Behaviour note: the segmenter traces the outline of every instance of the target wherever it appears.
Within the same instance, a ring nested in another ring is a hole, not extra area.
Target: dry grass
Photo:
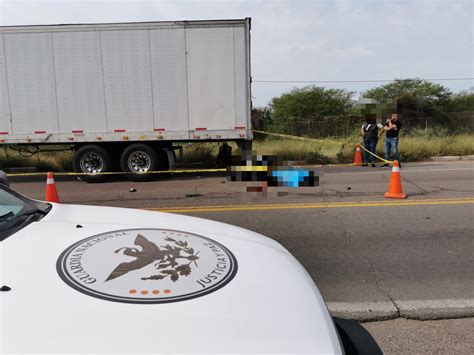
[[[401,138],[399,145],[402,157],[406,161],[416,161],[421,160],[435,156],[456,155],[470,155],[474,154],[474,135],[461,135],[457,136],[431,137],[412,137]]]
[[[400,137],[399,144],[399,149],[402,161],[407,162],[425,160],[434,156],[457,155],[474,155],[474,135],[437,136],[412,136]],[[360,140],[356,137],[343,140],[338,140],[339,146],[339,150],[336,156],[337,163],[346,163],[352,161],[354,155],[355,145]],[[377,155],[384,157],[384,138],[379,140],[377,147]]]
[[[277,155],[283,160],[295,161],[299,161],[317,164],[326,164],[336,162],[338,152],[341,144],[335,140],[323,140],[305,141],[286,139],[267,139],[269,140],[255,141],[253,149],[260,154]]]
[[[72,152],[68,151],[54,152],[43,152],[30,156],[21,154],[14,150],[4,147],[0,147],[0,169],[24,167],[32,167],[39,171],[72,171]]]
[[[303,141],[299,140],[274,138],[259,140],[255,140],[253,144],[253,150],[262,155],[278,155],[282,160],[295,161],[300,161],[315,164],[342,163],[351,162],[354,156],[355,146],[361,139],[357,136],[343,139],[323,139]],[[434,156],[449,155],[474,155],[474,135],[435,136],[425,135],[411,135],[400,138],[399,149],[401,153],[401,161],[420,161]],[[218,150],[218,143],[197,143],[184,146],[184,162],[188,163],[195,162],[202,162],[212,165]],[[384,156],[384,138],[378,142],[377,151],[379,156]],[[237,149],[237,144],[231,143],[234,153]]]

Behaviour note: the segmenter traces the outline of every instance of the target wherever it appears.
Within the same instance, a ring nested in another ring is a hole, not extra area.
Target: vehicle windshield
[[[30,200],[14,192],[0,183],[0,241],[2,241],[30,223],[38,220],[48,213],[51,208],[51,205],[46,203]]]
[[[15,196],[0,188],[0,223],[8,220],[16,216],[22,212],[27,206],[26,202]]]

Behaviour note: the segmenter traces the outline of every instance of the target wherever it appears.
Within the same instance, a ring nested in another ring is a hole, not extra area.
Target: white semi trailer
[[[135,180],[148,179],[150,171],[166,169],[173,165],[172,142],[201,141],[234,141],[247,148],[252,139],[250,112],[251,107],[250,40],[250,18],[232,20],[63,25],[21,26],[0,27],[0,144],[16,147],[67,144],[74,150],[74,168],[76,172],[87,173],[87,181],[100,181],[103,177],[100,173],[116,170],[125,172]]]

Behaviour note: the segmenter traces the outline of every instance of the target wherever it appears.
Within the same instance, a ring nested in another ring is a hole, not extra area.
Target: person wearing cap
[[[386,134],[385,139],[385,159],[390,161],[391,153],[393,152],[394,157],[399,163],[400,168],[401,166],[400,161],[400,157],[398,147],[399,133],[402,125],[396,113],[391,115],[391,119],[387,122],[383,128],[383,130]],[[386,162],[382,167],[387,167],[390,165]]]
[[[380,124],[381,123],[377,124],[375,115],[366,115],[366,122],[362,125],[361,129],[361,133],[363,137],[363,140],[365,149],[374,154],[375,154],[378,141],[378,128],[384,127]],[[362,166],[367,166],[370,161],[372,167],[375,167],[375,157],[364,150],[364,161]]]

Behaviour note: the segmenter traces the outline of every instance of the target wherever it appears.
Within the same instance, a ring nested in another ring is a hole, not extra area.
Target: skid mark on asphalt
[[[471,189],[467,190],[461,189],[457,189],[444,187],[440,186],[432,185],[430,186],[440,192],[443,191],[454,192],[458,192],[471,193],[474,191]]]
[[[409,179],[403,176],[402,175],[401,179],[406,182],[418,189],[420,192],[421,190],[421,194],[428,194],[434,192],[436,192],[436,190],[431,191],[427,190],[419,185],[415,183]]]

